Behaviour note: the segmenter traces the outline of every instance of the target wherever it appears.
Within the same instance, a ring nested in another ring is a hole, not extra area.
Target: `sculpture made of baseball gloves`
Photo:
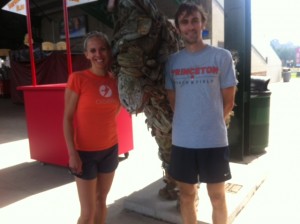
[[[151,133],[154,137],[158,145],[159,158],[162,160],[163,176],[165,186],[159,190],[159,195],[163,198],[169,200],[176,200],[178,196],[175,182],[168,174],[167,169],[170,161],[172,121],[173,113],[167,98],[167,93],[164,87],[164,65],[169,55],[183,48],[183,43],[175,28],[172,24],[158,9],[152,0],[108,0],[108,10],[113,13],[114,21],[114,30],[112,43],[114,60],[113,67],[113,72],[117,75],[120,100],[129,113],[136,114],[144,112],[148,129],[151,129]]]
[[[159,190],[159,195],[165,199],[174,200],[177,198],[177,193],[175,181],[170,178],[168,174],[167,169],[170,159],[172,122],[173,113],[167,98],[167,94],[164,85],[164,76],[163,71],[166,60],[169,55],[179,50],[181,45],[181,41],[173,25],[168,20],[158,9],[152,0],[110,0],[108,3],[108,9],[113,12],[114,20],[114,31],[112,43],[114,60],[113,71],[117,75],[119,94],[122,105],[132,114],[144,113],[146,117],[145,121],[156,141],[158,145],[159,158],[161,159],[164,173],[164,178],[165,186]]]

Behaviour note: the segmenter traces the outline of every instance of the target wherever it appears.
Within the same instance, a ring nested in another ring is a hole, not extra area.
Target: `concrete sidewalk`
[[[30,159],[28,139],[26,137],[26,124],[24,110],[20,105],[15,105],[6,99],[0,99],[1,116],[0,121],[0,178],[0,224],[30,223],[69,224],[76,223],[79,212],[79,205],[75,183],[65,168],[40,163]],[[162,177],[161,161],[158,159],[157,146],[147,129],[144,121],[145,117],[141,114],[133,117],[134,139],[134,150],[130,151],[128,158],[120,163],[108,200],[109,207],[108,224],[148,224],[179,223],[180,217],[175,208],[175,202],[164,201],[156,197],[159,187],[163,186]],[[252,217],[258,213],[250,209],[259,210],[264,208],[266,214],[268,203],[257,198],[259,204],[252,205],[252,201],[256,198],[255,192],[267,183],[278,161],[276,159],[281,158],[280,165],[281,169],[285,160],[295,170],[300,166],[293,162],[299,155],[299,151],[293,150],[294,156],[290,156],[288,161],[286,153],[278,153],[288,137],[283,137],[284,140],[279,139],[284,133],[290,136],[297,133],[300,121],[296,116],[296,106],[300,99],[300,84],[299,80],[292,79],[290,83],[276,83],[269,85],[272,92],[271,101],[270,143],[265,155],[248,157],[249,164],[231,163],[233,179],[228,182],[227,196],[230,222],[238,224],[282,223],[268,220],[257,220]],[[211,223],[210,219],[211,211],[205,188],[202,184],[200,190],[199,223]],[[285,123],[294,124],[295,130],[282,132],[287,128]],[[282,210],[278,211],[273,207],[268,215],[279,215]],[[292,142],[291,148],[299,147],[299,137]],[[277,185],[281,185],[278,181],[283,179],[283,175],[277,178]],[[4,107],[13,111],[4,113]],[[282,113],[289,116],[282,120]],[[288,187],[294,190],[294,184]],[[289,170],[284,169],[286,176]],[[272,192],[269,188],[264,192]],[[272,189],[272,184],[266,184]],[[291,181],[289,175],[287,180]],[[287,222],[291,223],[300,223],[300,222]],[[281,131],[276,131],[279,127]],[[275,193],[274,197],[279,197]]]

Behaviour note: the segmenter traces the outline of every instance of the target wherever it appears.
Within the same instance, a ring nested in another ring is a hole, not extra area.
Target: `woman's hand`
[[[72,174],[81,175],[82,173],[82,162],[77,151],[75,151],[70,155],[69,156],[69,168]]]

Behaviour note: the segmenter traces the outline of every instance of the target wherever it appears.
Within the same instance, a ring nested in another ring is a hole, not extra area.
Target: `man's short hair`
[[[201,21],[204,23],[208,22],[207,21],[207,15],[202,6],[198,4],[191,2],[185,2],[181,4],[180,5],[175,15],[175,25],[178,29],[179,25],[179,23],[178,18],[184,13],[188,14],[188,15],[193,13],[195,12],[199,12],[201,16]]]

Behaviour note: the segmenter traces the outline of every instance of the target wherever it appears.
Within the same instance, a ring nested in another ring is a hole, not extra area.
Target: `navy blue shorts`
[[[227,147],[214,148],[200,149],[195,149],[180,147],[172,145],[171,158],[169,169],[169,173],[171,177],[178,181],[191,184],[195,184],[200,182],[205,183],[219,183],[231,179],[231,175],[229,163],[229,148]]]
[[[117,167],[119,162],[118,159],[118,144],[117,144],[112,147],[108,149],[99,151],[78,151],[80,157],[82,161],[82,174],[79,175],[75,174],[77,177],[82,179],[89,180],[93,179],[97,177],[98,173],[109,173],[115,171]]]

